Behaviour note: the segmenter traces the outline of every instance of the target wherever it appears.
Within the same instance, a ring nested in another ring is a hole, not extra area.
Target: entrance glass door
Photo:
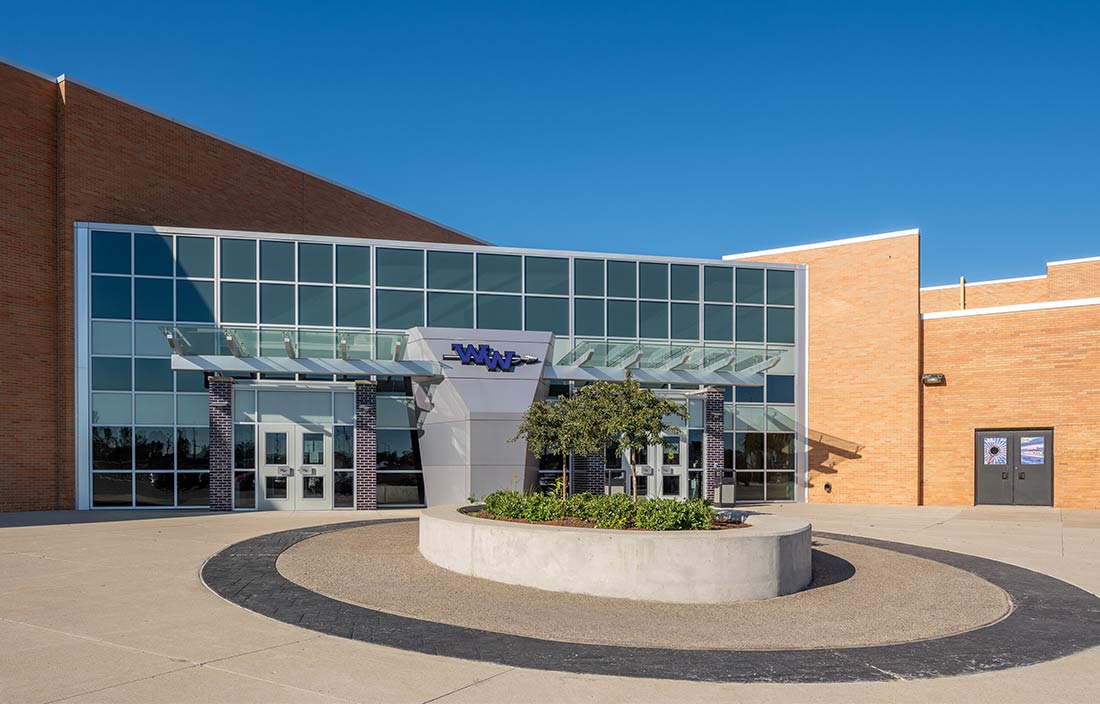
[[[331,431],[319,426],[317,427],[297,427],[296,432],[299,464],[297,468],[298,482],[298,492],[296,498],[297,508],[301,510],[324,510],[332,508],[332,464]]]
[[[259,487],[258,508],[269,510],[295,510],[295,479],[292,463],[295,426],[289,425],[260,425],[259,443],[257,463],[259,472]]]
[[[660,475],[655,482],[655,495],[666,498],[683,498],[687,483],[687,479],[685,471],[685,449],[684,437],[677,435],[664,436],[663,445],[651,448],[651,452],[656,452],[659,459],[658,466]]]

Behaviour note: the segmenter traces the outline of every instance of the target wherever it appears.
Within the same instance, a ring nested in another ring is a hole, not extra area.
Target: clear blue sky
[[[1100,6],[1096,3],[832,2],[556,2],[179,3],[171,10],[154,3],[67,2],[21,3],[6,8],[0,34],[0,55],[52,74],[65,73],[498,244],[715,257],[721,254],[915,227],[922,228],[924,285],[1042,273],[1045,261],[1100,255]]]

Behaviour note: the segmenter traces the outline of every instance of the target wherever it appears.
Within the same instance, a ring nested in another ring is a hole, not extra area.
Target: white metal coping
[[[1085,306],[1100,305],[1100,297],[1089,298],[1011,305],[925,313],[921,315],[921,320],[928,320],[998,314]]]
[[[854,244],[920,234],[919,228],[909,229],[861,236],[832,240],[814,243],[740,253],[724,255],[722,260],[737,260],[745,258],[765,256]]]

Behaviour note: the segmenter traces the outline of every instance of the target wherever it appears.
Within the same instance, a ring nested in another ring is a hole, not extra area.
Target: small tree
[[[638,499],[636,461],[637,455],[651,445],[663,445],[663,436],[669,432],[680,432],[679,428],[664,422],[667,417],[674,416],[686,421],[689,416],[683,403],[659,397],[651,390],[642,387],[628,369],[623,383],[597,382],[581,390],[577,396],[587,398],[592,410],[588,416],[597,419],[599,434],[603,439],[602,445],[616,444],[616,454],[621,457],[625,453],[629,457],[631,468],[631,493],[634,500]]]
[[[594,421],[595,410],[591,398],[579,396],[572,398],[549,399],[533,403],[525,413],[516,434],[511,440],[525,439],[529,450],[537,456],[551,453],[560,456],[562,461],[562,499],[567,497],[568,457],[573,454],[586,455],[599,451],[603,444],[602,427]]]

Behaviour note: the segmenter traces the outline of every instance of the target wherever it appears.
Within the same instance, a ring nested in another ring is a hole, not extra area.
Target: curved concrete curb
[[[582,644],[530,638],[420,620],[344,602],[316,593],[283,577],[275,566],[280,554],[294,544],[314,536],[347,529],[416,519],[388,519],[334,524],[294,529],[251,538],[223,549],[204,564],[200,575],[211,591],[233,603],[276,620],[321,633],[419,653],[489,662],[514,667],[616,676],[728,682],[827,683],[933,678],[995,671],[1041,663],[1100,646],[1100,598],[1054,577],[986,558],[894,542],[827,533],[820,536],[886,549],[940,562],[972,573],[1007,591],[1016,608],[1007,617],[989,626],[942,638],[871,647],[765,650],[644,648]]]
[[[803,590],[812,578],[811,524],[806,520],[762,514],[751,516],[750,527],[717,531],[626,531],[541,525],[477,518],[460,512],[458,506],[438,506],[424,510],[419,519],[419,551],[426,560],[453,572],[513,585],[596,596],[676,603],[723,603],[771,598]]]

